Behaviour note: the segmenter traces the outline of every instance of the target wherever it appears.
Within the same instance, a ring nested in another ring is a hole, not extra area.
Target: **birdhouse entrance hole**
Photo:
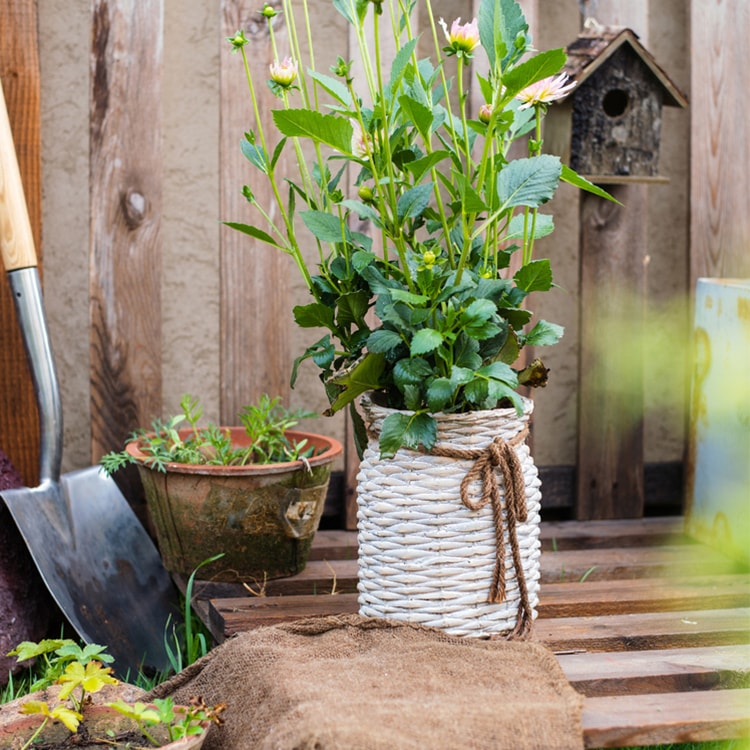
[[[611,118],[617,118],[623,115],[627,110],[630,102],[629,97],[627,92],[618,88],[607,92],[603,98],[602,105],[605,114]]]

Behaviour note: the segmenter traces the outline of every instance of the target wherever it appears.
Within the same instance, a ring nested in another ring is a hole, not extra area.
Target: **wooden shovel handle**
[[[6,271],[38,266],[32,231],[19,168],[3,90],[0,81],[0,249]]]

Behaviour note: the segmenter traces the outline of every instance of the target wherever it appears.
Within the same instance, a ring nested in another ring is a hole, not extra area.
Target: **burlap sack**
[[[553,654],[535,643],[462,639],[434,629],[353,615],[309,619],[250,631],[229,640],[175,678],[157,687],[149,697],[172,695],[181,702],[200,694],[208,703],[227,702],[225,726],[211,730],[203,750],[443,750],[483,749],[540,750],[584,748],[581,724],[582,697],[568,684]]]

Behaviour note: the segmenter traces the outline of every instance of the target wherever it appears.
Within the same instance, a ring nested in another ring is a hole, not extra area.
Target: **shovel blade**
[[[169,666],[165,645],[165,633],[170,614],[173,621],[179,612],[177,592],[151,539],[113,480],[95,466],[64,475],[59,483],[49,482],[38,487],[2,491],[2,496],[29,549],[41,576],[58,605],[80,637],[86,642],[107,646],[119,675],[135,676],[139,669],[163,671]]]

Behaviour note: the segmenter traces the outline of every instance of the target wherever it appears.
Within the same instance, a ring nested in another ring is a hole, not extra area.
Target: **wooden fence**
[[[89,455],[77,457],[82,465],[119,446],[124,436],[162,411],[166,362],[180,359],[163,336],[163,274],[164,106],[164,19],[171,0],[94,0],[91,11],[89,132],[80,135],[89,142],[89,329],[83,339],[57,341],[57,348],[79,348],[89,400],[83,429],[90,429]],[[750,9],[743,0],[601,0],[584,5],[602,23],[630,26],[661,61],[686,64],[674,73],[690,91],[689,138],[686,120],[663,136],[666,163],[678,171],[689,153],[690,193],[685,179],[660,195],[651,187],[628,187],[630,212],[610,239],[616,245],[639,246],[627,268],[635,274],[645,274],[644,258],[651,258],[649,276],[636,279],[646,296],[655,288],[688,295],[698,275],[750,276],[750,179],[746,125],[750,111],[743,79],[750,57],[745,41],[750,24]],[[588,403],[585,378],[578,378],[579,300],[591,291],[587,275],[580,271],[579,237],[585,236],[576,200],[563,196],[568,203],[558,230],[572,260],[562,270],[562,284],[571,291],[562,314],[568,317],[572,345],[567,351],[569,377],[542,395],[536,418],[535,449],[553,465],[547,476],[547,507],[577,507],[578,517],[634,516],[644,513],[644,424],[632,434],[602,448],[602,426],[611,415],[574,406]],[[221,419],[229,419],[262,389],[288,396],[288,365],[297,352],[293,329],[278,323],[288,317],[294,293],[285,259],[255,249],[247,238],[222,229],[218,256],[219,272],[217,371]],[[219,219],[237,218],[242,209],[238,187],[247,179],[236,149],[242,131],[249,126],[241,67],[222,40],[241,27],[252,37],[252,64],[261,70],[270,62],[270,43],[254,16],[258,4],[249,0],[222,0],[218,12],[208,0],[202,11],[220,52],[216,75],[219,127],[218,166]],[[39,46],[50,42],[36,39],[38,12],[36,0],[9,0],[0,6],[0,66],[35,230],[41,236],[40,106]],[[35,406],[9,294],[3,290],[0,299],[3,346],[0,350],[0,444],[32,485],[36,479]],[[581,23],[577,1],[524,0],[522,4],[541,48],[571,42]],[[450,2],[435,2],[436,15],[471,17],[472,1]],[[326,30],[344,28],[325,18],[334,11],[321,0],[313,3]],[[593,480],[602,489],[594,506],[587,505]],[[349,478],[357,464],[350,451],[347,464]],[[80,420],[74,407],[67,406],[66,419]],[[575,464],[580,473],[578,500],[574,488]],[[274,102],[260,103],[266,117]],[[47,279],[45,289],[54,290],[55,279]],[[658,426],[650,442],[661,440]],[[687,337],[687,320],[678,335]],[[277,41],[285,45],[283,29]]]

